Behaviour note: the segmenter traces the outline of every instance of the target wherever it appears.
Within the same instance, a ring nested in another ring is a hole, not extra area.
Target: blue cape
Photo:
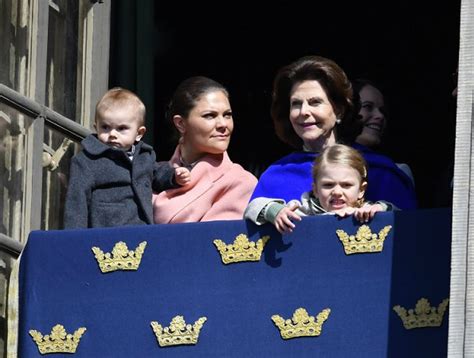
[[[295,152],[282,158],[268,167],[262,174],[251,198],[261,197],[280,198],[288,202],[293,199],[299,199],[303,192],[312,190],[312,165],[317,153],[309,152]],[[374,152],[363,146],[353,145],[363,154],[368,166],[368,186],[365,198],[370,201],[384,200],[390,202],[401,209],[417,209],[416,194],[410,178],[402,171],[396,165],[390,158]]]

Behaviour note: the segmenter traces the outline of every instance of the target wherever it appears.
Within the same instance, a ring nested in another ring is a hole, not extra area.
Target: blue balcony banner
[[[54,357],[295,357],[440,357],[447,356],[448,307],[438,326],[406,329],[393,307],[400,306],[408,310],[426,311],[429,322],[431,311],[418,302],[429,302],[435,316],[441,309],[440,304],[449,297],[451,230],[451,211],[447,209],[427,209],[415,211],[380,213],[368,224],[371,232],[378,235],[389,226],[382,252],[347,255],[336,229],[354,236],[361,225],[351,218],[339,219],[330,215],[303,218],[293,234],[281,236],[271,225],[257,226],[247,221],[225,221],[201,223],[155,225],[82,230],[34,231],[30,235],[20,261],[19,284],[20,306],[18,355],[23,358],[42,357],[30,331],[38,331],[44,340],[45,335],[61,336],[61,330],[51,334],[52,328],[59,324],[71,335],[81,327],[85,328],[74,355],[57,352]],[[297,308],[303,308],[313,318],[326,309],[330,310],[318,336],[283,339],[272,317],[277,316],[290,321]],[[172,319],[181,315],[187,324],[193,325],[200,317],[205,317],[196,344],[161,347],[150,322],[168,327]],[[224,264],[213,240],[219,239],[230,245],[241,234],[255,243],[264,236],[270,236],[259,261]],[[146,242],[138,269],[102,273],[92,248],[96,247],[105,253],[111,252],[118,242],[126,243],[128,250],[140,251],[139,243]]]

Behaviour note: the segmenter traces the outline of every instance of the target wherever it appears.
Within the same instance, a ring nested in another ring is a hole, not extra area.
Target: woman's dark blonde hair
[[[325,148],[316,158],[313,164],[312,174],[314,183],[317,181],[322,167],[331,164],[339,164],[346,165],[356,170],[360,176],[362,185],[365,181],[366,185],[365,191],[367,190],[368,178],[367,164],[361,153],[357,150],[349,146],[342,144],[335,144]],[[361,205],[364,201],[362,200],[357,204]]]
[[[314,80],[318,81],[325,92],[334,109],[337,116],[342,122],[335,127],[336,141],[344,143],[351,144],[360,131],[360,128],[353,117],[352,86],[344,71],[332,60],[319,56],[305,56],[282,68],[278,71],[273,84],[273,88],[271,110],[271,114],[277,136],[284,142],[297,149],[301,149],[303,144],[302,140],[295,132],[289,120],[291,90],[295,84],[303,81]]]

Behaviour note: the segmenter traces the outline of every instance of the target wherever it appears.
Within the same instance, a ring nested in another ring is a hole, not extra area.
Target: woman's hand
[[[297,203],[290,203],[289,205],[284,207],[277,215],[275,218],[275,226],[278,231],[282,234],[287,233],[292,233],[295,226],[294,221],[301,221],[301,217],[297,214],[294,211],[300,207]]]

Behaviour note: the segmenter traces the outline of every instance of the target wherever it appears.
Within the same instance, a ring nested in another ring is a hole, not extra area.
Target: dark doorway
[[[192,75],[206,75],[226,85],[230,92],[236,126],[229,153],[232,159],[258,175],[266,166],[291,150],[275,137],[269,113],[272,80],[278,68],[304,55],[317,54],[333,59],[343,68],[351,79],[363,76],[382,84],[390,107],[390,121],[385,153],[395,160],[408,163],[414,172],[420,207],[434,206],[433,193],[441,168],[454,159],[455,100],[450,96],[453,88],[452,75],[457,66],[459,43],[460,0],[436,5],[432,3],[363,1],[354,2],[276,1],[268,5],[246,2],[155,2],[151,1],[135,2],[116,0],[112,3],[112,44],[110,81],[112,85],[127,86],[148,98],[149,117],[153,135],[148,137],[155,146],[159,159],[167,160],[174,149],[171,127],[164,121],[164,110],[169,97],[180,81]],[[151,84],[147,87],[134,80],[143,69],[142,60],[150,63]],[[151,33],[148,37],[139,36],[147,27]],[[134,45],[124,46],[124,38]]]

